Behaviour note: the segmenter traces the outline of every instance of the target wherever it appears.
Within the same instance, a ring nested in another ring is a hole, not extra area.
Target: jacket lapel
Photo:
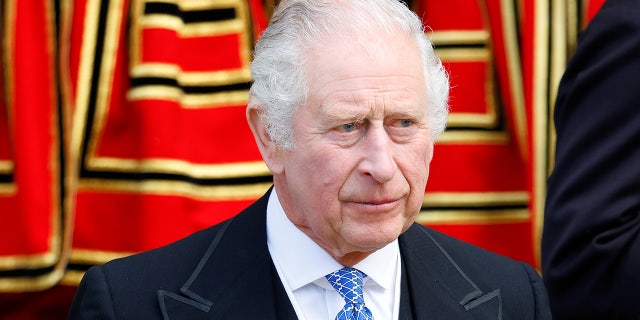
[[[402,276],[408,285],[409,297],[402,297],[402,300],[410,299],[414,318],[451,319],[501,319],[501,300],[500,289],[484,292],[477,287],[472,280],[458,265],[441,245],[430,234],[431,230],[414,223],[399,239],[402,259],[404,264]],[[400,319],[406,319],[406,313],[401,310]]]
[[[224,223],[222,227],[190,277],[178,293],[159,290],[158,296],[164,319],[214,319],[218,318],[233,319],[277,319],[287,318],[287,315],[295,314],[278,277],[269,254],[266,238],[266,210],[269,192],[250,207],[232,219]]]

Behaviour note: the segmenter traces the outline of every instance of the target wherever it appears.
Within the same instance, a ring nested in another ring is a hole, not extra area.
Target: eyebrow
[[[402,110],[394,111],[388,114],[385,114],[385,118],[389,117],[396,118],[410,118],[415,119],[420,118],[427,115],[428,111],[424,108],[423,108],[416,107],[408,110]]]
[[[368,106],[366,98],[348,93],[340,96],[341,102],[328,104],[325,100],[320,106],[322,121],[331,123],[336,122],[350,122],[361,121],[369,117],[372,108]],[[395,99],[392,103],[396,105],[390,112],[388,108],[385,109],[384,119],[390,118],[403,119],[403,118],[418,119],[427,116],[429,111],[427,105],[423,105],[415,104],[416,101],[411,101],[411,99]],[[340,112],[335,112],[336,104],[340,106]]]
[[[340,112],[326,112],[327,109],[325,108],[325,112],[322,112],[321,121],[328,123],[333,123],[337,122],[341,123],[350,122],[359,122],[367,118],[369,112],[364,112],[365,110],[360,111],[344,110]]]
[[[346,110],[341,110],[341,112],[323,112],[321,116],[321,121],[328,124],[339,123],[361,122],[369,118],[370,109],[364,109],[360,111]],[[417,107],[406,110],[395,110],[389,113],[384,114],[383,120],[388,118],[397,119],[420,119],[426,116],[428,110]]]

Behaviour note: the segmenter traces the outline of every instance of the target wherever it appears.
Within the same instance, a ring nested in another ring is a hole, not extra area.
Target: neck
[[[351,267],[359,262],[363,260],[370,255],[373,251],[367,252],[352,252],[341,256],[337,256],[328,251],[327,251],[337,262],[346,267]]]

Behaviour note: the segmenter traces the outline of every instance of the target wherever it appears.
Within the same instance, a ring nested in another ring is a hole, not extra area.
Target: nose
[[[396,165],[393,152],[393,143],[383,126],[373,126],[369,127],[363,140],[362,147],[363,156],[359,165],[360,172],[365,175],[370,176],[380,183],[388,182],[392,179],[396,171]]]

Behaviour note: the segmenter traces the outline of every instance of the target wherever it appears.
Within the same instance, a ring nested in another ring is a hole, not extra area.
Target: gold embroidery
[[[417,222],[428,225],[433,224],[466,224],[489,224],[516,223],[529,222],[530,218],[529,209],[521,209],[517,210],[511,209],[509,210],[437,210],[421,211],[418,215],[416,219]]]
[[[255,200],[265,193],[272,184],[271,182],[237,185],[203,186],[181,181],[154,180],[134,181],[122,181],[102,179],[82,179],[80,182],[80,189],[88,191],[104,191],[130,193],[136,193],[181,196],[192,199],[212,201],[224,201]]]

